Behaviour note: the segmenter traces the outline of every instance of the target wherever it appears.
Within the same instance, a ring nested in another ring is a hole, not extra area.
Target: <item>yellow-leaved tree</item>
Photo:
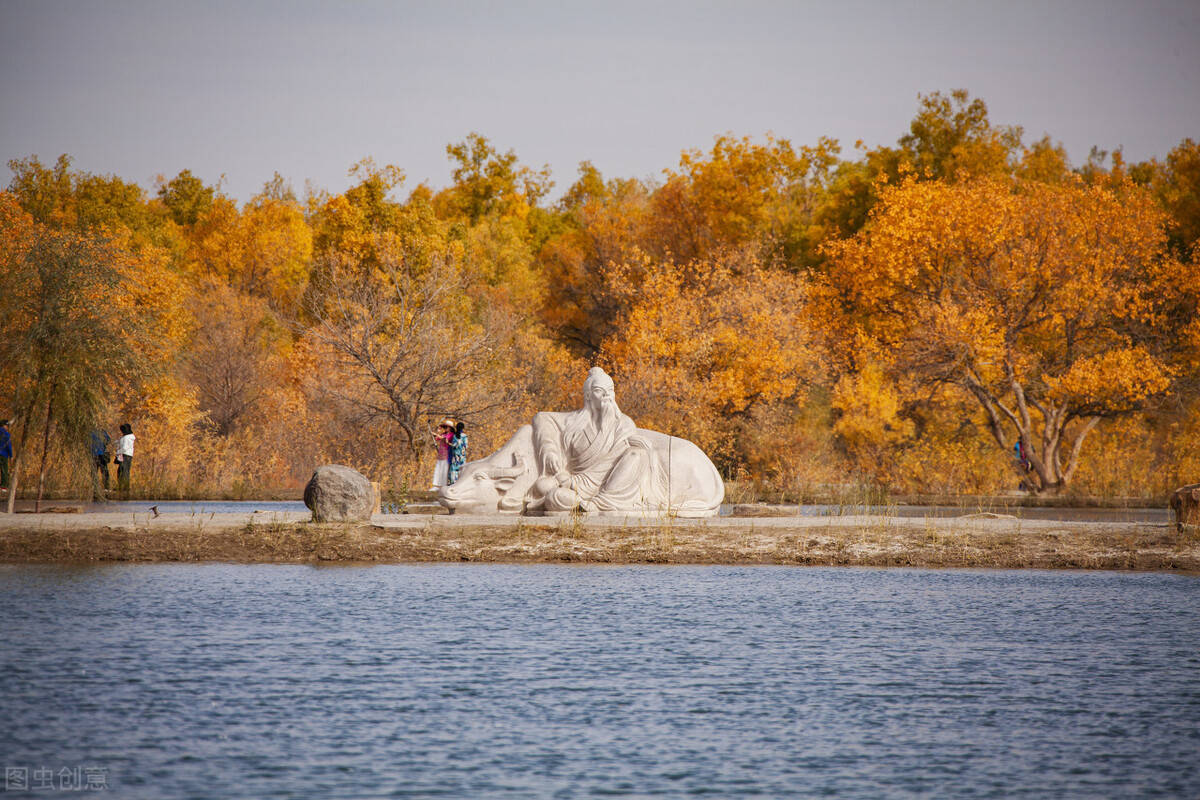
[[[915,433],[913,421],[902,416],[903,400],[898,386],[884,374],[884,370],[875,361],[865,361],[858,370],[841,375],[832,392],[831,404],[839,415],[833,426],[833,430],[843,443],[852,462],[862,471],[879,479],[889,480],[893,469],[890,456],[895,449],[910,440]]]
[[[190,270],[200,279],[218,280],[242,292],[264,298],[274,310],[287,314],[294,313],[307,283],[309,266],[313,252],[312,233],[297,202],[289,197],[281,197],[265,192],[253,198],[240,212],[229,198],[217,196],[210,207],[200,215],[191,233],[192,243],[188,260]]]
[[[763,144],[727,135],[718,137],[709,153],[693,150],[682,153],[678,172],[668,170],[666,183],[653,194],[651,218],[647,221],[645,246],[660,258],[669,256],[681,261],[712,257],[724,252],[753,246],[759,259],[773,266],[786,265],[796,269],[811,265],[817,258],[817,248],[824,233],[813,223],[841,150],[836,141],[822,136],[816,145],[796,148],[787,140],[768,135]]]

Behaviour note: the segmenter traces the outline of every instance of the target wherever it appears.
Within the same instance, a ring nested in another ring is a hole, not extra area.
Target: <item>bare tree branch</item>
[[[432,415],[481,416],[512,403],[518,389],[491,385],[485,380],[513,335],[514,323],[505,311],[473,301],[466,295],[467,283],[456,261],[448,255],[434,258],[430,264],[417,268],[401,254],[382,246],[382,261],[369,269],[339,254],[326,255],[320,266],[328,277],[326,292],[309,300],[310,325],[303,334],[330,359],[331,376],[316,382],[318,390],[368,420],[386,419],[398,428],[413,458],[418,457],[425,442],[421,430]]]

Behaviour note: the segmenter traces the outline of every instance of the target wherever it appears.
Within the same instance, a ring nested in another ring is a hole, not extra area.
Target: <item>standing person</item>
[[[118,443],[115,461],[118,465],[117,478],[119,491],[128,494],[130,487],[130,471],[134,453],[134,443],[136,438],[129,423],[124,423],[119,427],[122,435]]]
[[[8,419],[0,419],[0,489],[3,493],[7,493],[10,485],[10,461],[13,455],[11,435],[8,429]]]
[[[93,460],[93,500],[103,500],[110,485],[109,461],[111,456],[111,438],[106,430],[95,429],[90,433],[91,445],[91,453]],[[101,477],[103,490],[101,490]]]
[[[1014,456],[1017,462],[1021,475],[1019,483],[1018,490],[1023,491],[1033,491],[1033,486],[1031,482],[1027,477],[1028,473],[1032,471],[1033,467],[1028,457],[1028,453],[1024,444],[1019,438],[1014,445]]]
[[[435,444],[438,454],[430,491],[436,491],[448,484],[449,466],[449,453],[454,430],[454,421],[446,417],[439,425],[434,437]]]
[[[448,483],[453,484],[457,481],[459,473],[466,462],[466,455],[468,444],[468,438],[465,432],[465,422],[459,421],[455,427],[454,437],[451,443],[450,452]]]

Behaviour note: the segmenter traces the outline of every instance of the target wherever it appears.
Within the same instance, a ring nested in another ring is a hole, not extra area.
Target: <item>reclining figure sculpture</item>
[[[712,462],[695,444],[687,440],[640,428],[617,407],[612,379],[599,366],[591,369],[584,384],[584,408],[574,412],[538,412],[530,425],[523,425],[504,446],[487,458],[466,464],[455,483],[439,491],[439,502],[452,512],[554,515],[574,513],[601,514],[667,514],[685,517],[716,516],[724,496],[724,483]]]

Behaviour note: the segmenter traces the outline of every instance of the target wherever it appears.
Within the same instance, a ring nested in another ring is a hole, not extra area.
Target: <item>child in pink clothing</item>
[[[430,489],[435,492],[448,484],[450,450],[455,428],[453,420],[448,418],[443,420],[434,436],[435,443],[438,452],[438,456]]]

